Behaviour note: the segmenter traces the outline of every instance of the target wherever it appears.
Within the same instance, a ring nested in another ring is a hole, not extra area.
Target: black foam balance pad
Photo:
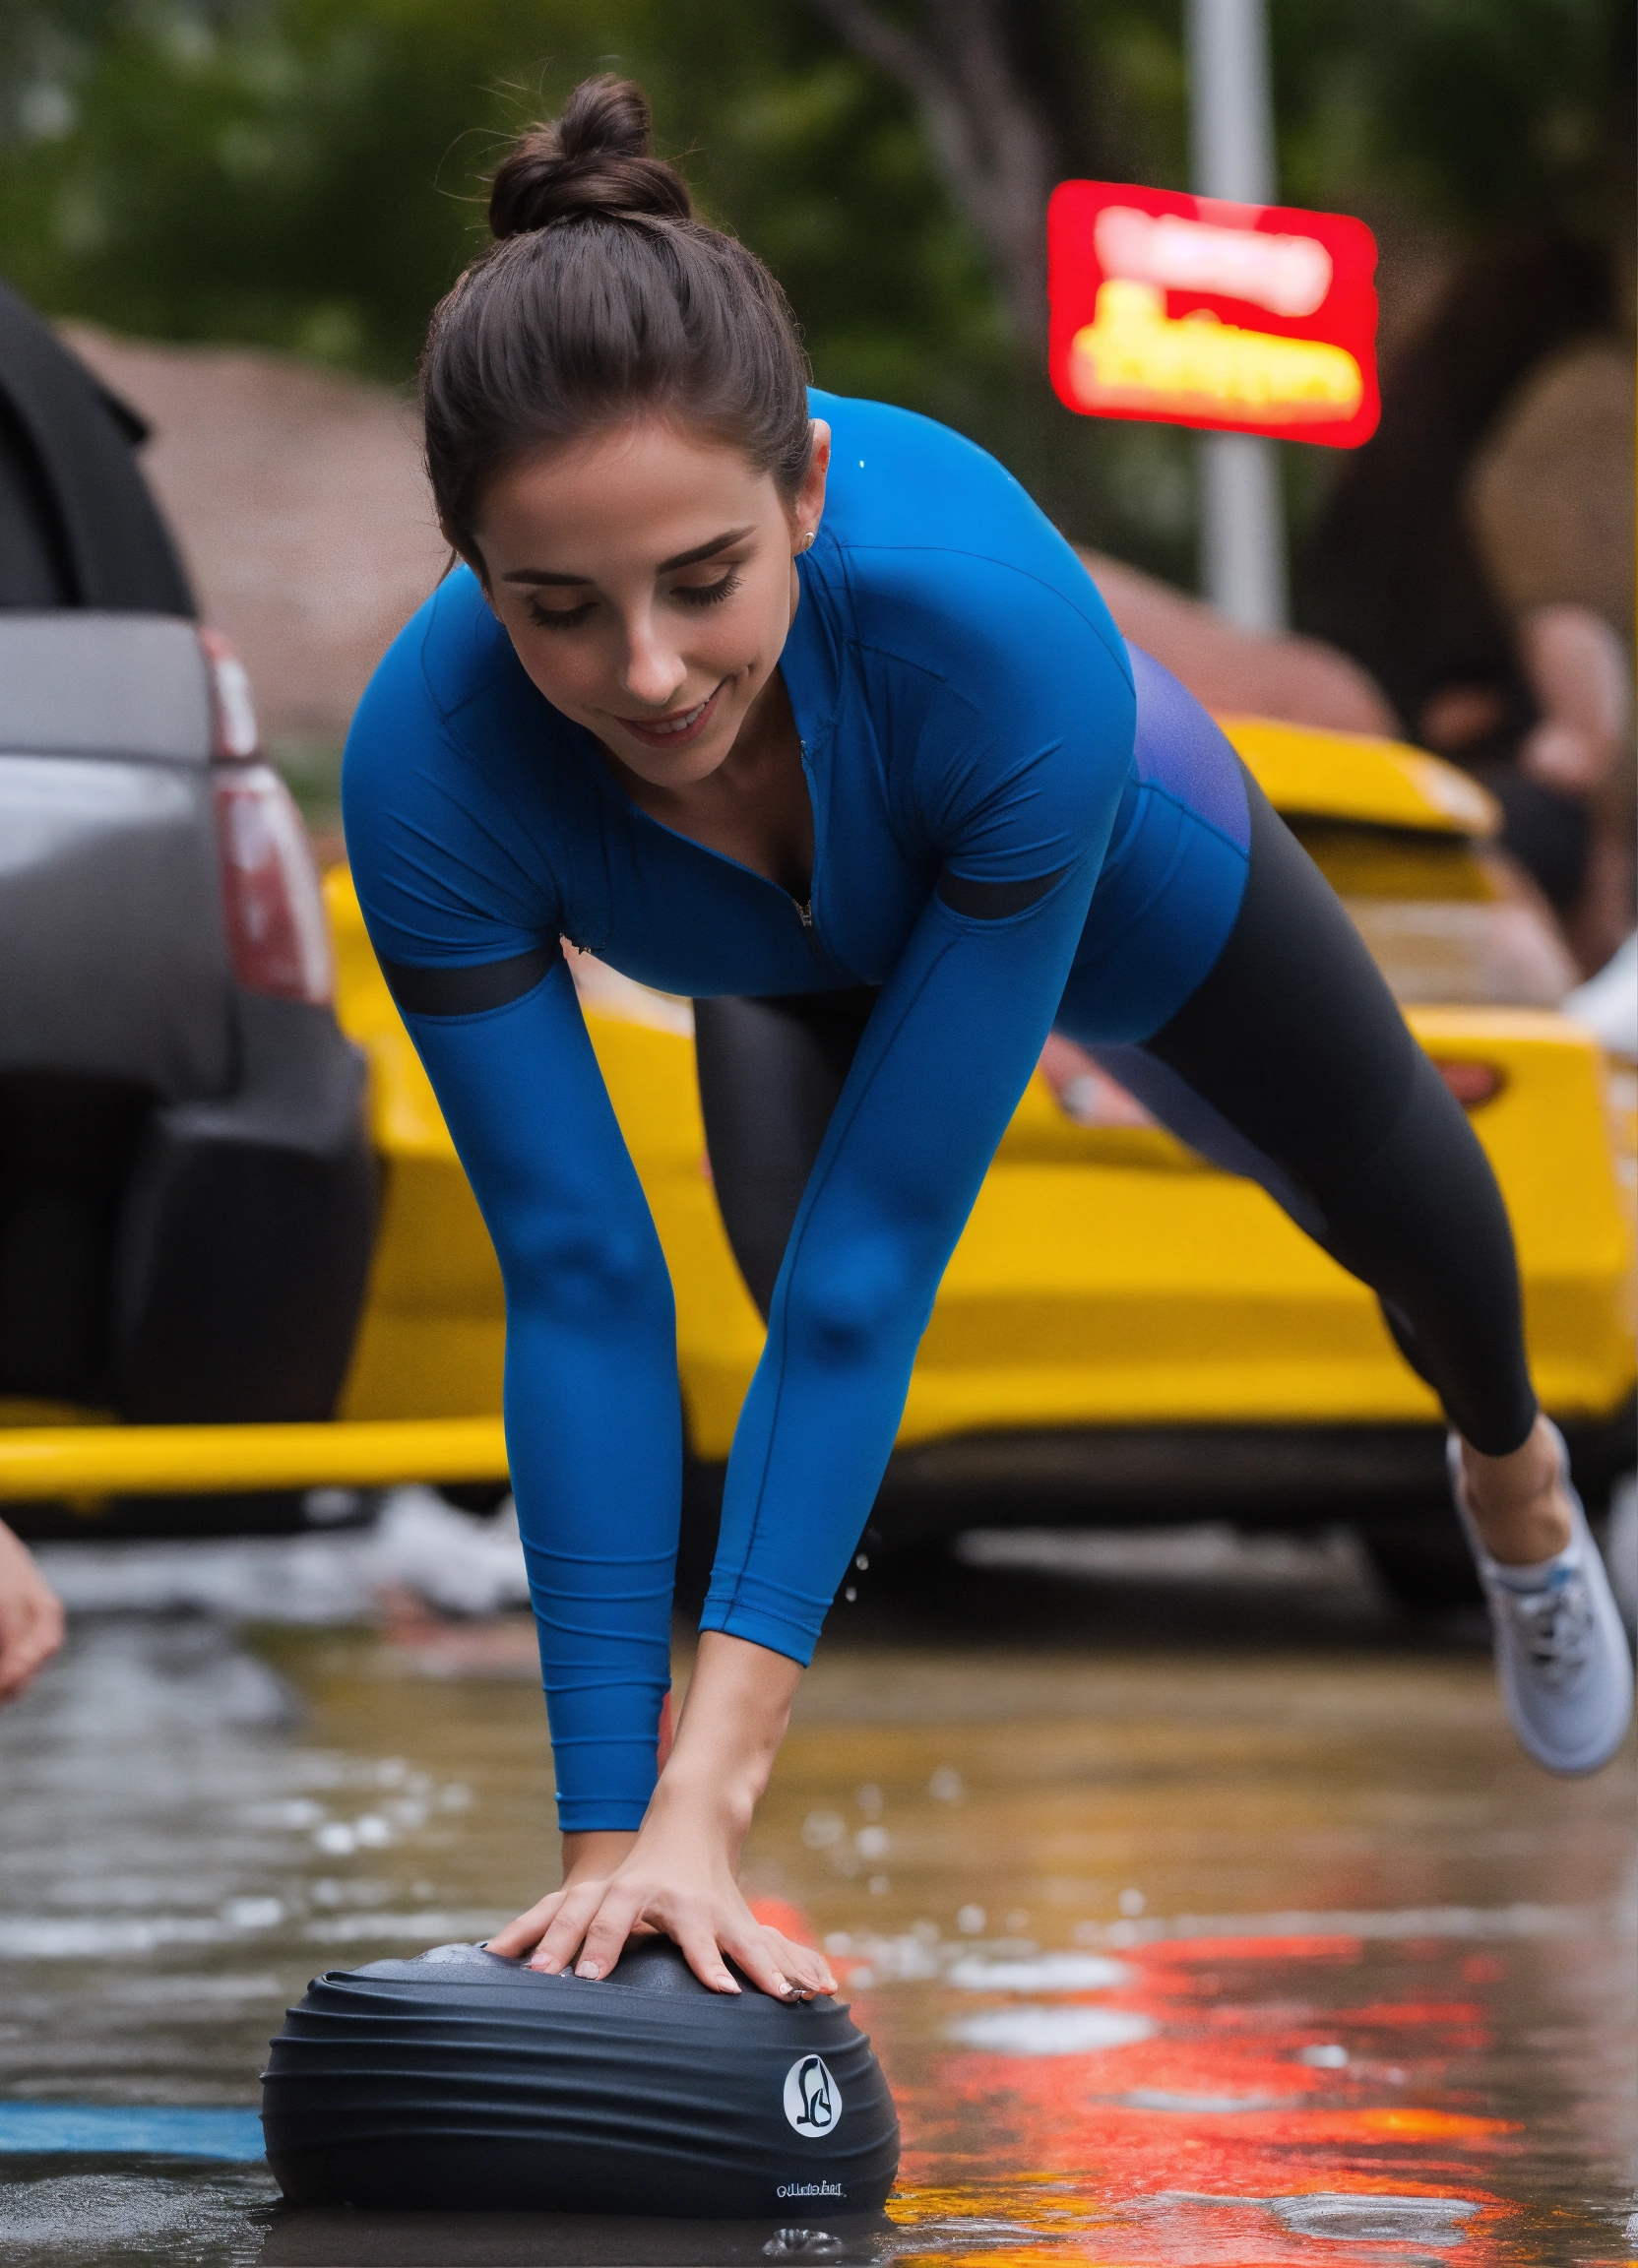
[[[544,1975],[468,1944],[321,1976],[287,2016],[263,2076],[263,2119],[270,2166],[291,2203],[465,2211],[484,2209],[745,2220],[871,2212],[883,2204],[897,2173],[900,2134],[890,2093],[868,2042],[835,1998],[781,2004],[747,1983],[738,1996],[709,1991],[666,1938],[634,1941],[605,1981]]]

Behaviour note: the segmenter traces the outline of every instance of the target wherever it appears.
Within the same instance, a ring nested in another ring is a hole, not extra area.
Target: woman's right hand
[[[590,1899],[597,1905],[616,1869],[638,1840],[635,1832],[599,1831],[563,1835],[563,1879],[558,1889],[546,1895],[486,1941],[487,1949],[506,1958],[521,1959],[533,1953],[568,1902],[580,1903]]]
[[[29,1550],[4,1523],[0,1523],[0,1702],[16,1697],[62,1644],[65,1626],[62,1606],[44,1580]]]

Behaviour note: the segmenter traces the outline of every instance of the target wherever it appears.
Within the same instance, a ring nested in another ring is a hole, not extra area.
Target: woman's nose
[[[622,677],[624,688],[630,697],[648,707],[662,709],[669,704],[684,683],[687,673],[686,663],[646,631],[628,635],[626,657]]]

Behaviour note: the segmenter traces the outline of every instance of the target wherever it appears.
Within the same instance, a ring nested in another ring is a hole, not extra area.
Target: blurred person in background
[[[1603,966],[1634,925],[1633,567],[1634,398],[1630,251],[1546,225],[1501,237],[1461,263],[1429,317],[1384,370],[1382,426],[1341,472],[1302,553],[1295,588],[1302,626],[1330,638],[1371,669],[1415,739],[1472,772],[1502,805],[1505,842],[1559,915],[1584,974]]]

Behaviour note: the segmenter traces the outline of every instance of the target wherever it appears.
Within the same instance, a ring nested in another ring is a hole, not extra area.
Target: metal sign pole
[[[1252,205],[1273,203],[1276,187],[1265,0],[1186,0],[1193,188],[1198,195]],[[1283,630],[1289,619],[1280,461],[1273,441],[1255,434],[1209,432],[1200,435],[1201,583],[1207,600],[1243,628],[1267,632]]]

